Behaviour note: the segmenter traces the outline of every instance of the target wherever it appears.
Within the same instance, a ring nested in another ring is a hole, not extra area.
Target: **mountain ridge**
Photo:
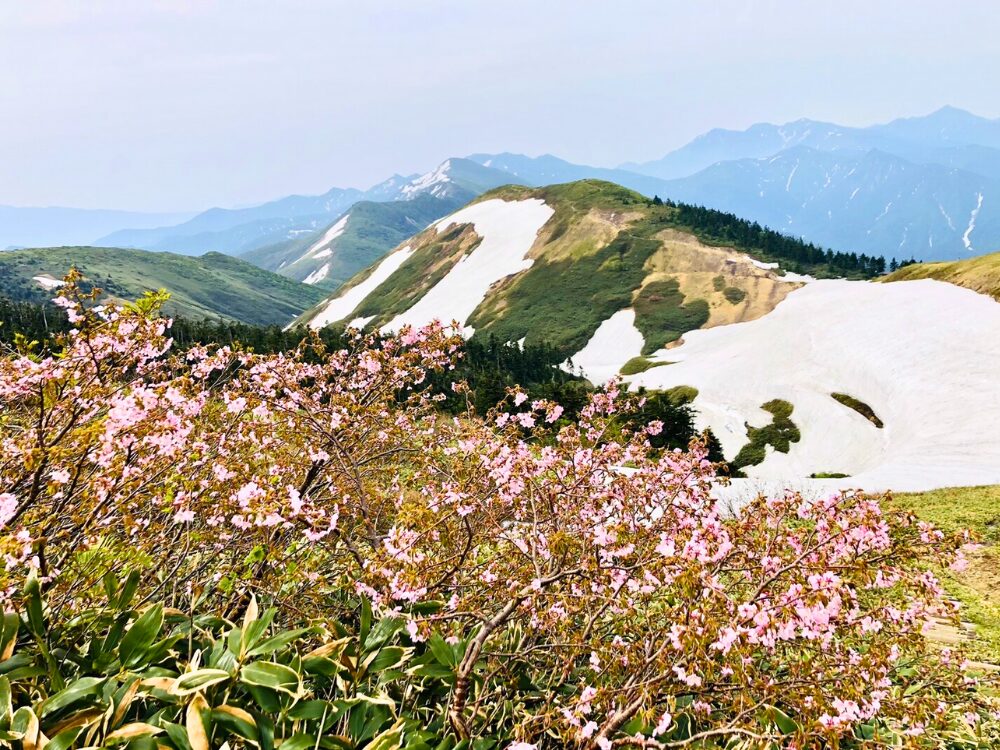
[[[167,289],[172,295],[164,308],[168,314],[196,318],[208,317],[258,324],[285,324],[323,296],[321,291],[264,270],[244,261],[219,253],[210,253],[197,257],[132,249],[70,246],[21,250],[0,253],[0,294],[13,300],[40,303],[48,302],[56,294],[60,281],[70,268],[77,268],[92,285],[102,288],[107,299],[124,302],[139,297],[147,290]]]

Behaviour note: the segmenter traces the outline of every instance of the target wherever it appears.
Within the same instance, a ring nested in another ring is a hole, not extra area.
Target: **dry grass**
[[[977,292],[991,296],[1000,302],[1000,252],[960,261],[913,264],[903,268],[883,278],[882,281],[889,282],[922,279],[934,279],[965,287]]]

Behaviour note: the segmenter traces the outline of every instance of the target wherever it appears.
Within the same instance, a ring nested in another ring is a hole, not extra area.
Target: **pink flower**
[[[7,524],[16,512],[18,503],[14,495],[10,493],[0,493],[0,529],[5,528]]]
[[[57,484],[66,484],[70,481],[71,475],[70,471],[67,469],[60,469],[50,473],[50,479]]]

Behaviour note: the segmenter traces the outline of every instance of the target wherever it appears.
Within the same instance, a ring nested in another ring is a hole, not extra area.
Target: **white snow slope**
[[[922,280],[885,284],[845,281],[816,281],[792,292],[772,313],[754,321],[689,332],[680,346],[658,352],[652,359],[673,362],[626,379],[653,389],[689,384],[700,390],[694,404],[700,427],[711,427],[731,459],[747,441],[745,422],[762,427],[772,419],[759,405],[773,399],[783,399],[795,406],[791,418],[802,434],[786,455],[771,450],[763,464],[745,470],[757,488],[797,483],[800,487],[916,491],[940,487],[1000,483],[1000,304],[988,297],[944,282]],[[886,426],[881,430],[830,396],[833,392],[845,393],[871,406]],[[808,480],[810,473],[835,472],[851,475],[843,480]]]
[[[572,367],[564,368],[573,371],[582,370],[588,378],[594,382],[606,382],[616,375],[627,361],[640,355],[644,342],[643,334],[634,326],[635,314],[633,309],[623,309],[615,313],[607,320],[603,322],[581,351],[572,357]]]
[[[303,260],[319,250],[327,246],[344,232],[350,216],[348,212],[326,230],[321,238],[312,244],[298,260]]]
[[[509,201],[493,199],[468,206],[432,225],[439,231],[453,225],[471,223],[482,241],[473,251],[461,259],[443,278],[409,309],[389,322],[383,330],[394,331],[405,325],[424,326],[435,320],[447,323],[456,320],[463,324],[482,301],[493,284],[510,275],[529,268],[534,261],[525,257],[535,240],[538,232],[555,212],[540,199]]]
[[[341,295],[330,300],[322,310],[308,324],[311,328],[320,329],[332,323],[343,319],[375,289],[398,269],[413,252],[410,246],[406,246],[385,257],[367,278]]]

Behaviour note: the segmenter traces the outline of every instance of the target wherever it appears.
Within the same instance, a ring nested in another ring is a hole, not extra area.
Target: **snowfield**
[[[329,272],[330,264],[327,263],[310,273],[303,281],[304,284],[312,285],[317,283],[325,278]]]
[[[564,369],[575,372],[581,370],[595,383],[606,382],[616,375],[624,364],[634,357],[640,356],[644,341],[642,334],[634,325],[635,314],[633,309],[624,309],[617,312],[610,318],[602,323],[583,349],[571,358],[572,367],[564,365]]]
[[[455,224],[473,224],[475,233],[483,239],[474,250],[459,261],[444,277],[410,308],[390,321],[382,330],[395,331],[406,325],[421,327],[437,319],[446,323],[456,320],[464,325],[494,283],[508,276],[529,268],[534,261],[525,257],[534,243],[538,232],[555,211],[539,199],[512,201],[491,199],[467,207],[433,224],[439,232]]]
[[[410,246],[406,246],[385,257],[366,279],[337,297],[330,300],[320,312],[308,322],[309,328],[320,329],[330,324],[341,320],[351,313],[368,295],[399,268],[405,260],[409,258],[413,251]],[[352,324],[356,324],[359,319],[355,319]]]
[[[64,282],[47,275],[39,275],[32,278],[42,287],[47,290],[52,290],[63,286]]]
[[[794,484],[819,491],[838,487],[909,491],[1000,483],[1000,305],[989,297],[943,282],[924,280],[885,284],[821,279],[792,292],[773,312],[757,320],[686,333],[682,345],[655,353],[653,360],[674,362],[625,379],[633,384],[655,389],[689,384],[700,391],[694,403],[699,427],[711,427],[731,459],[747,441],[745,422],[761,427],[772,420],[759,406],[772,399],[783,399],[795,406],[791,418],[802,434],[786,455],[770,450],[763,464],[745,470],[752,480],[736,481],[728,494]],[[847,394],[869,405],[885,425],[882,430],[829,395],[835,392]],[[808,480],[810,473],[848,473],[847,480]],[[607,320],[598,333],[604,337],[623,324]],[[607,372],[601,359],[594,356],[595,372]]]
[[[321,238],[311,245],[298,260],[303,260],[330,243],[344,232],[350,215],[349,213],[343,216],[326,231]]]

